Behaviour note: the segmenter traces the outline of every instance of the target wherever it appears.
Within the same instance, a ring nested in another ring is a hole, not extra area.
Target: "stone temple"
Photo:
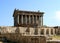
[[[49,43],[51,42],[48,42],[52,40],[54,43],[53,39],[54,40],[55,39],[50,37],[57,35],[59,35],[60,33],[60,27],[58,26],[54,27],[44,26],[43,23],[43,18],[44,12],[36,11],[27,11],[16,9],[15,9],[13,13],[14,25],[15,26],[0,26],[0,33],[1,35],[4,34],[13,34],[11,33],[15,34],[16,33],[20,35],[21,37],[19,37],[23,39],[19,42],[24,43]],[[8,36],[9,36],[10,35],[8,35]],[[22,36],[23,36],[24,37],[22,37]],[[25,40],[24,41],[24,39],[25,39]],[[47,40],[47,41],[46,42],[46,40]],[[43,41],[44,41],[45,42],[43,42]]]
[[[35,25],[39,26],[37,27],[43,26],[43,16],[44,12],[41,12],[37,11],[39,12],[31,11],[24,11],[20,10],[19,12],[19,10],[15,10],[13,14],[14,20],[14,26],[15,26],[27,27],[29,24],[29,26],[32,27]]]

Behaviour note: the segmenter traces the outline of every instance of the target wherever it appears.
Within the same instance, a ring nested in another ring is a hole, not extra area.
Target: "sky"
[[[38,11],[39,9],[40,12],[44,12],[43,21],[43,25],[50,26],[60,26],[60,0],[0,0],[0,26],[14,26],[14,24],[13,13],[15,8],[21,10],[34,11]]]

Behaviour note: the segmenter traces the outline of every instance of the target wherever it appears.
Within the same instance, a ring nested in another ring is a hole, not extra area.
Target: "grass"
[[[60,40],[60,35],[59,35],[52,36],[52,39],[55,40]]]

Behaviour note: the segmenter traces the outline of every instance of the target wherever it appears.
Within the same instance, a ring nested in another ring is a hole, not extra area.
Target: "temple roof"
[[[23,10],[15,9],[13,15],[14,18],[14,14],[15,15],[19,13],[27,13],[38,14],[44,14],[44,12],[36,11],[27,11]]]

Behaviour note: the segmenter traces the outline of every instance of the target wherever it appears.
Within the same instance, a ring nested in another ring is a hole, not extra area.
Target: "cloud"
[[[60,11],[56,11],[55,14],[54,18],[59,21],[60,21]]]

